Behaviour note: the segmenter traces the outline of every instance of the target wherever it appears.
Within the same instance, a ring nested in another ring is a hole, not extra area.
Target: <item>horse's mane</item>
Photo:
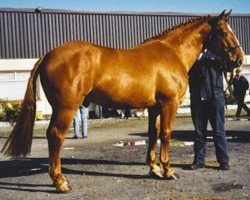
[[[200,16],[193,18],[192,18],[187,21],[171,27],[156,35],[155,35],[150,38],[144,40],[143,43],[145,43],[155,39],[159,39],[164,36],[168,33],[174,30],[176,30],[176,29],[189,24],[195,22],[193,21],[203,20],[207,19],[211,17],[212,16],[209,15],[205,16]]]

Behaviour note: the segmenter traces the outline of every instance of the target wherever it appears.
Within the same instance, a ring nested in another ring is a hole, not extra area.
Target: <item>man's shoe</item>
[[[237,121],[240,120],[239,116],[235,116],[234,115],[233,120]]]
[[[71,138],[74,139],[78,139],[78,136],[75,135]]]
[[[84,139],[85,139],[88,137],[86,136],[81,137]]]
[[[219,170],[226,171],[226,170],[230,170],[230,168],[228,164],[222,164],[219,166]]]
[[[202,163],[192,163],[194,164],[190,165],[190,170],[196,170],[200,168],[204,168],[206,166]]]

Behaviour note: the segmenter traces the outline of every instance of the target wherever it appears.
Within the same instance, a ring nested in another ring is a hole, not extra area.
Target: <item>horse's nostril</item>
[[[238,58],[237,63],[240,67],[242,64],[242,60],[240,59],[239,60]]]

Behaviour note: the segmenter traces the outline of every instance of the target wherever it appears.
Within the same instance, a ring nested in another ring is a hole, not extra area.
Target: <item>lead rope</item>
[[[224,89],[225,99],[226,101],[227,99],[229,104],[231,101],[231,104],[234,100],[234,98],[232,84],[230,82],[231,78],[233,74],[233,70],[229,73],[231,73],[230,76],[230,80],[227,79],[227,72],[223,71],[223,74],[227,85],[225,91]],[[228,94],[227,92],[228,90]],[[227,106],[226,107],[227,109]]]

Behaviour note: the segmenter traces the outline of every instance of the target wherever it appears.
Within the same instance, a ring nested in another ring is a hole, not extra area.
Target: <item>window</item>
[[[15,78],[15,74],[12,72],[3,72],[5,73],[0,73],[0,81],[2,82],[3,81],[10,80],[14,80]]]
[[[0,72],[0,99],[13,100],[22,100],[24,96],[26,89],[28,79],[30,75],[30,72],[28,71],[17,71],[15,72]]]

